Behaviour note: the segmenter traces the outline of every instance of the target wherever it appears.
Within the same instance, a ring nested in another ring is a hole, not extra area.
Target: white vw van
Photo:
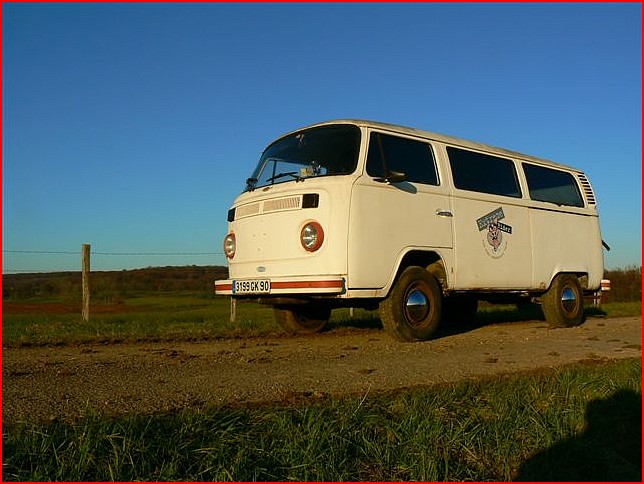
[[[313,125],[285,135],[267,146],[250,178],[228,212],[229,232],[224,241],[224,250],[229,262],[230,279],[215,281],[215,293],[240,298],[257,298],[274,306],[276,318],[283,327],[293,332],[313,332],[323,330],[334,307],[379,308],[382,325],[395,339],[406,341],[430,339],[440,320],[474,317],[479,300],[506,301],[539,296],[547,321],[554,326],[573,326],[583,322],[583,295],[598,290],[603,273],[602,243],[595,196],[586,175],[577,169],[511,151],[419,130],[370,121],[338,120]]]

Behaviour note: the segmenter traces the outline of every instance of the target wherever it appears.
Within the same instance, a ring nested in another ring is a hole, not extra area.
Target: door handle
[[[446,210],[437,209],[435,213],[436,216],[443,217],[453,217],[452,211]]]

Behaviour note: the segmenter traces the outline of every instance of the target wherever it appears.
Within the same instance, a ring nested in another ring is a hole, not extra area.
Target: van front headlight
[[[225,254],[228,259],[232,259],[234,257],[236,250],[236,239],[234,233],[230,233],[225,237],[223,246]]]
[[[310,252],[316,251],[322,246],[324,239],[324,232],[321,225],[316,222],[308,222],[303,227],[300,234],[301,243],[304,249]]]

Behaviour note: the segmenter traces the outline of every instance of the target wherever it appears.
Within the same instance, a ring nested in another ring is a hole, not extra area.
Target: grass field
[[[589,363],[543,371],[383,395],[296,401],[289,405],[255,408],[213,407],[205,411],[186,410],[179,413],[160,415],[133,415],[116,419],[93,417],[73,423],[3,425],[3,481],[175,481],[233,481],[473,480],[481,481],[532,480],[641,480],[641,361],[625,360],[617,362]],[[3,309],[3,346],[169,339],[174,340],[204,339],[225,336],[253,336],[282,332],[274,321],[271,308],[248,302],[238,302],[236,323],[229,322],[230,300],[186,295],[139,295],[113,307],[94,306],[90,323],[81,322],[80,309],[58,300],[27,301]],[[481,305],[477,324],[542,319],[538,305],[525,307]],[[346,309],[332,313],[332,328],[380,328],[377,312],[356,310],[352,319]],[[641,315],[641,303],[610,303],[598,310],[589,307],[586,314],[603,317]]]
[[[624,360],[617,362],[584,364],[538,372],[383,395],[369,395],[335,400],[295,402],[287,406],[252,408],[215,408],[200,412],[188,410],[168,415],[134,415],[112,420],[89,418],[71,425],[55,421],[48,425],[21,424],[3,427],[3,481],[177,481],[308,481],[411,480],[434,481],[506,481],[510,480],[641,481],[641,361]]]
[[[190,294],[144,295],[129,298],[116,305],[94,305],[90,310],[91,317],[88,323],[83,322],[80,315],[80,304],[71,304],[53,299],[3,302],[3,318],[2,336],[4,346],[88,343],[168,339],[186,340],[236,336],[256,336],[283,331],[274,321],[272,308],[249,301],[238,301],[235,322],[230,323],[230,302],[228,298],[219,297],[213,298]],[[534,304],[518,310],[514,305],[493,305],[481,303],[477,319],[478,324],[544,319],[540,307]],[[367,311],[356,309],[352,318],[348,309],[334,310],[331,319],[331,327],[381,327],[377,311]],[[611,303],[603,305],[600,309],[587,307],[587,315],[615,317],[641,315],[641,302],[629,303]]]

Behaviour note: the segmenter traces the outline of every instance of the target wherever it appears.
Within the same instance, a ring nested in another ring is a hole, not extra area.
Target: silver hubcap
[[[577,298],[575,292],[571,288],[567,287],[562,291],[561,301],[563,309],[568,313],[571,313],[575,311],[577,303]]]
[[[428,299],[422,291],[417,289],[412,289],[408,294],[405,304],[405,313],[409,322],[416,323],[423,321],[429,313],[430,308]]]

